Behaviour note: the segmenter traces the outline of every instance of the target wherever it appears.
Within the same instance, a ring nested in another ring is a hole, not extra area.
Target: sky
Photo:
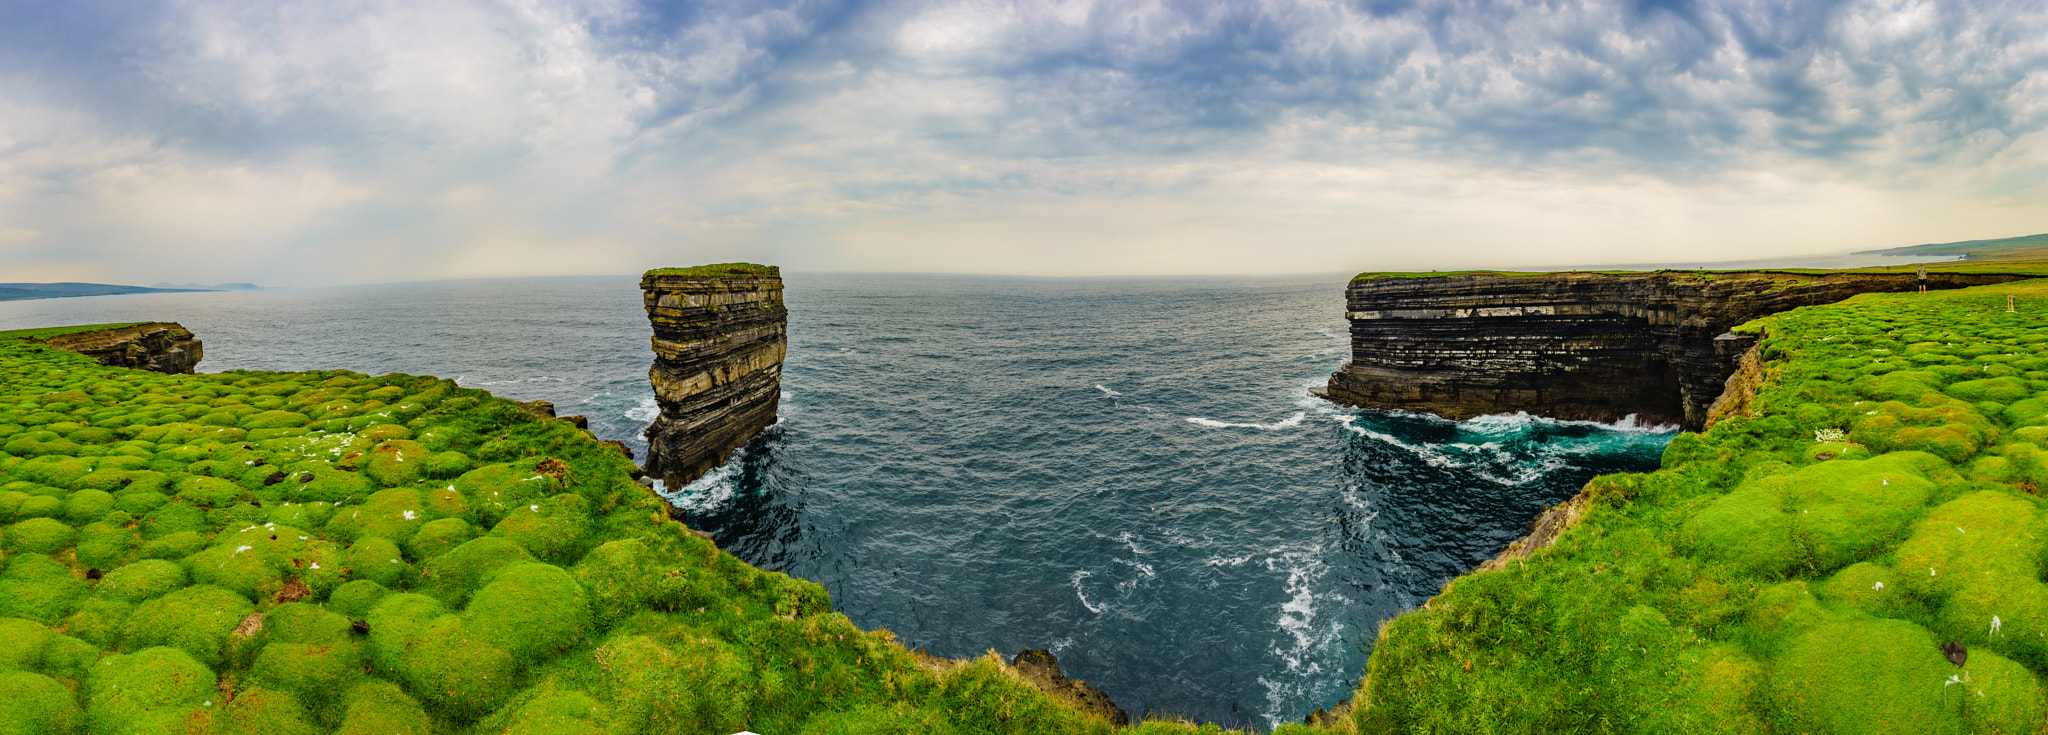
[[[1766,258],[2048,232],[2048,3],[1752,0],[1748,1],[1496,2],[1465,0],[1018,2],[400,0],[212,1],[9,0],[0,4],[0,281],[185,282],[308,286],[450,278],[639,272],[654,267],[751,260],[799,271],[895,271],[1056,275],[1313,273]]]

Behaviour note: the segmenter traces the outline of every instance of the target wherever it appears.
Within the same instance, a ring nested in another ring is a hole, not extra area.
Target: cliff
[[[1352,359],[1330,378],[1325,397],[1347,405],[1428,412],[1459,420],[1483,414],[1523,411],[1554,418],[1612,421],[1634,413],[1642,420],[1700,429],[1722,387],[1753,339],[1725,334],[1733,325],[1799,307],[1836,302],[1861,293],[1914,291],[1914,273],[1811,273],[1777,272],[1695,273],[1665,271],[1650,273],[1465,274],[1429,277],[1360,277],[1346,292]],[[1929,273],[1929,289],[1948,289],[2004,282],[2027,276],[2009,273]]]
[[[1705,429],[1673,438],[1656,472],[1596,477],[1572,502],[1543,514],[1528,537],[1479,570],[1449,582],[1435,599],[1384,624],[1348,724],[1362,732],[1509,730],[1523,732],[2033,732],[2048,715],[2048,649],[2038,608],[2044,598],[2041,489],[2048,481],[2041,447],[2048,436],[2048,279],[1925,294],[1882,294],[1773,314],[1735,329],[1761,338],[1743,354]]]
[[[661,414],[644,433],[650,445],[644,471],[675,489],[718,467],[757,433],[775,423],[780,391],[781,365],[786,353],[786,316],[778,267],[743,264],[724,265],[651,271],[643,277],[644,304],[654,332],[651,340],[656,357],[649,374]]]
[[[191,374],[203,356],[202,342],[180,324],[168,322],[151,322],[63,334],[47,338],[46,347],[81,353],[106,366],[131,368],[169,374]]]

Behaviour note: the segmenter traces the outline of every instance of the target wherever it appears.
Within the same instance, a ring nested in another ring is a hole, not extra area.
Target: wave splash
[[[1292,417],[1279,422],[1263,424],[1259,423],[1236,423],[1219,421],[1201,417],[1191,417],[1184,419],[1189,423],[1211,428],[1250,428],[1271,431],[1275,431],[1294,428],[1302,425],[1306,418],[1306,412],[1297,412]]]
[[[624,414],[626,418],[643,423],[650,422],[659,417],[660,413],[659,408],[654,398],[649,397],[641,400],[638,405],[626,410]]]
[[[1269,572],[1286,576],[1282,587],[1289,598],[1281,603],[1274,619],[1278,640],[1267,651],[1281,663],[1280,670],[1260,675],[1255,679],[1266,691],[1267,708],[1260,713],[1273,728],[1297,716],[1292,711],[1325,677],[1324,661],[1336,659],[1333,653],[1343,640],[1344,622],[1327,614],[1348,604],[1349,600],[1333,592],[1317,593],[1329,587],[1321,582],[1330,569],[1325,548],[1283,547],[1271,551],[1262,563]]]
[[[721,509],[734,497],[738,483],[741,463],[737,461],[729,461],[679,489],[672,491],[659,479],[654,480],[654,491],[674,506],[692,513],[707,514]]]
[[[1380,446],[1396,449],[1435,469],[1459,471],[1500,486],[1517,486],[1535,482],[1596,455],[1657,453],[1679,427],[1641,422],[1632,414],[1614,423],[1557,420],[1533,416],[1525,412],[1483,416],[1458,423],[1430,415],[1401,412],[1364,412],[1331,417],[1352,433]]]
[[[1457,423],[1461,426],[1482,432],[1522,431],[1532,426],[1544,425],[1553,426],[1576,426],[1603,429],[1616,432],[1665,435],[1678,433],[1683,427],[1673,424],[1656,424],[1640,419],[1638,414],[1628,414],[1615,422],[1607,423],[1592,421],[1564,420],[1534,416],[1524,411],[1511,414],[1488,414]]]

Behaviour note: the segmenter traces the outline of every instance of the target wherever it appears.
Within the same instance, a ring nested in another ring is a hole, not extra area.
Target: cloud
[[[0,230],[39,233],[0,246],[8,268],[100,262],[108,279],[314,283],[564,272],[624,272],[694,260],[778,260],[791,267],[1087,273],[1345,270],[1360,262],[1462,259],[1461,265],[1611,261],[1614,253],[1724,251],[1735,257],[2034,232],[2048,177],[2048,10],[1994,2],[1605,2],[1056,0],[635,3],[631,1],[228,2],[184,0],[113,12],[88,4],[31,1],[0,8]]]

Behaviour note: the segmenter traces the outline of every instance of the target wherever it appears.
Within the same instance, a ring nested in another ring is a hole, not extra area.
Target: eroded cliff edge
[[[1913,291],[1915,273],[1806,273],[1767,271],[1706,273],[1662,271],[1651,273],[1462,274],[1427,277],[1359,277],[1346,290],[1352,358],[1330,378],[1325,396],[1335,402],[1362,407],[1428,412],[1454,419],[1521,410],[1550,418],[1613,421],[1634,413],[1642,421],[1700,428],[1750,340],[1725,335],[1731,327],[1762,316],[1804,306],[1836,302],[1861,293]],[[2008,273],[1930,273],[1929,289],[1948,289],[2004,282],[2026,277]]]
[[[682,487],[720,465],[752,437],[775,422],[779,403],[781,368],[786,352],[786,316],[778,267],[749,264],[720,265],[649,271],[642,279],[644,305],[653,328],[652,346],[656,356],[649,375],[661,413],[644,433],[650,445],[644,471],[672,488]]]
[[[168,374],[192,374],[203,355],[202,343],[187,329],[174,322],[148,322],[75,332],[49,337],[43,343],[48,347],[83,354],[106,366],[145,370]]]

